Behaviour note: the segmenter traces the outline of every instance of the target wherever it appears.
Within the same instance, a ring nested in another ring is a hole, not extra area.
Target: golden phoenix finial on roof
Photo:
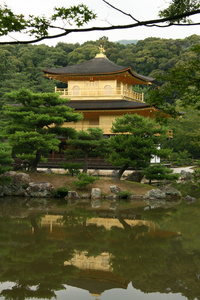
[[[102,53],[106,51],[105,50],[103,46],[101,44],[99,48],[101,54],[104,54]]]
[[[100,52],[101,53],[96,54],[96,56],[94,57],[99,58],[105,58],[106,56],[106,55],[102,53],[106,51],[105,50],[103,46],[101,44],[99,48]]]

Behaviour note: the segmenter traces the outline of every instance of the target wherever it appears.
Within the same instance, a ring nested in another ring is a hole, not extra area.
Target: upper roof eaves
[[[128,67],[120,66],[114,63],[107,58],[106,57],[100,58],[96,58],[96,57],[88,61],[78,64],[65,67],[58,68],[52,69],[43,69],[41,70],[45,73],[56,75],[66,75],[70,76],[83,75],[104,75],[109,74],[120,73],[128,71],[132,76],[136,77],[145,81],[152,81],[156,79],[138,74],[132,71],[131,67]]]
[[[130,68],[119,66],[117,65],[106,58],[95,58],[88,61],[78,64],[65,67],[58,68],[52,69],[43,69],[43,71],[47,73],[60,74],[66,74],[70,75],[75,74],[73,75],[84,74],[103,74],[117,72],[129,69]]]

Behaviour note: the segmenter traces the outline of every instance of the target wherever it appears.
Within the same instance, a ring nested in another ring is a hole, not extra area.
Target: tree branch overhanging
[[[115,10],[116,10],[121,13],[125,15],[126,16],[130,17],[132,19],[137,22],[141,22],[132,16],[132,15],[125,12],[120,9],[119,9],[116,7],[112,5],[108,2],[106,0],[102,0],[103,2]]]
[[[135,28],[143,26],[148,27],[161,27],[161,28],[173,26],[196,26],[200,25],[200,22],[192,23],[181,23],[177,20],[180,20],[191,16],[195,16],[200,14],[200,9],[189,11],[179,14],[167,17],[150,20],[140,21],[135,18],[129,14],[126,13],[121,10],[110,4],[105,0],[102,1],[110,6],[110,7],[131,18],[135,22],[124,25],[118,25],[102,26],[83,28],[84,27],[72,28],[59,27],[52,25],[54,24],[49,23],[49,20],[46,20],[46,24],[43,17],[42,21],[46,31],[43,35],[39,36],[36,35],[36,37],[32,39],[23,41],[23,40],[6,41],[0,42],[0,45],[11,44],[26,44],[35,43],[47,39],[52,39],[61,37],[66,36],[71,33],[80,33],[98,31],[107,31],[114,30]],[[51,28],[57,29],[63,32],[56,34],[49,34],[48,29],[53,29]],[[35,34],[34,28],[28,32]],[[92,14],[94,16],[89,19],[94,19],[96,15]]]

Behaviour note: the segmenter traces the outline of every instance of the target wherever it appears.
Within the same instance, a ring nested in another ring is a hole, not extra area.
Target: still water
[[[148,210],[143,207],[134,207],[130,204],[119,205],[116,211],[106,208],[105,202],[97,209],[92,209],[89,203],[68,206],[61,204],[55,208],[50,202],[28,201],[16,198],[0,199],[0,299],[49,299],[90,300],[94,299],[109,300],[131,300],[135,299],[144,300],[167,300],[200,299],[200,201],[195,202],[188,205],[183,200],[180,204],[168,209],[156,209]]]

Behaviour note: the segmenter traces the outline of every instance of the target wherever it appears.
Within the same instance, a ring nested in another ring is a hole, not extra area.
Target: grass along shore
[[[101,177],[92,184],[89,184],[86,188],[78,190],[73,183],[78,180],[76,177],[73,177],[69,175],[63,174],[58,174],[54,173],[52,174],[36,172],[37,173],[27,173],[31,177],[34,182],[47,182],[51,183],[54,187],[55,189],[59,187],[65,186],[71,190],[76,190],[79,194],[84,193],[90,193],[92,188],[100,188],[103,194],[107,195],[111,194],[110,190],[110,186],[112,185],[116,185],[123,191],[128,191],[133,195],[142,195],[146,194],[146,192],[152,189],[152,186],[150,186],[146,184],[122,180],[116,182],[112,178],[108,177]]]

